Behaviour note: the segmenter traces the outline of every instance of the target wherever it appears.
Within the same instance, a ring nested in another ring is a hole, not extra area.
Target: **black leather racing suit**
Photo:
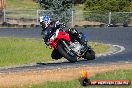
[[[43,29],[41,33],[41,35],[43,35],[44,42],[47,44],[48,42],[48,40],[53,34],[56,30],[57,29],[60,27],[60,24],[56,24],[55,22],[51,22],[49,26],[48,24],[48,27],[44,28],[45,27],[42,27]],[[55,25],[56,25],[56,26],[55,27]]]

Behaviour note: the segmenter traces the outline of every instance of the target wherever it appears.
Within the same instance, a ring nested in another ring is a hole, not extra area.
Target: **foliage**
[[[73,0],[74,2],[74,4],[82,4],[87,0]]]
[[[86,13],[85,11],[84,16],[84,18],[87,20],[92,21],[96,21],[106,23],[108,23],[109,14],[107,13],[112,12],[112,17],[111,22],[112,23],[123,23],[127,21],[131,16],[131,14],[127,13],[129,14],[119,13],[113,13],[114,12],[121,12],[132,11],[132,8],[129,7],[132,7],[132,1],[130,0],[86,0],[85,4],[84,5],[84,10],[88,11],[92,11],[92,13],[88,12]]]
[[[111,16],[111,23],[115,24],[116,23],[124,23],[128,22],[129,24],[129,21],[132,16],[132,14],[130,13],[122,13],[118,12],[120,13],[113,12]]]
[[[104,12],[87,12],[87,11],[83,13],[85,20],[91,21],[95,21],[104,23],[108,23],[108,15],[109,17],[108,13]]]
[[[105,23],[107,24],[108,22],[109,17],[107,16],[109,16],[109,12],[87,12],[87,11],[83,13],[85,20],[91,21],[95,21]],[[111,17],[111,23],[115,24],[118,23],[124,23],[129,21],[129,20],[132,16],[132,14],[130,13],[116,12],[112,12]]]
[[[71,6],[72,2],[67,0],[40,0],[39,2],[41,7],[47,10],[58,10],[60,11],[63,10],[61,11],[71,8]]]
[[[68,22],[70,20],[71,16],[72,1],[70,0],[39,0],[40,7],[45,10],[49,10],[51,11],[47,14],[50,15],[51,15],[52,19],[57,20],[59,20],[63,22]]]
[[[129,8],[131,4],[131,0],[86,0],[85,5],[85,10],[95,11],[100,12],[100,11],[111,12],[109,11],[114,12],[129,11],[130,11],[130,8]]]

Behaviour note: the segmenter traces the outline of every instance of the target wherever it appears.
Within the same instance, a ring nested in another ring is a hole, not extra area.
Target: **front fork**
[[[67,44],[64,40],[62,40],[62,44],[70,51],[71,50]]]
[[[73,51],[72,53],[72,51],[69,47],[67,43],[63,40],[61,40],[63,45],[66,47],[62,47],[66,50],[66,52],[73,56],[75,55]]]

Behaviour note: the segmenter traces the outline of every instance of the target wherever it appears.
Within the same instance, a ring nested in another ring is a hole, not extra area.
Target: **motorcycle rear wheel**
[[[57,48],[61,55],[65,58],[72,63],[74,63],[78,60],[77,59],[76,55],[71,55],[68,53],[67,52],[65,49],[66,47],[60,43],[61,44],[58,44]]]

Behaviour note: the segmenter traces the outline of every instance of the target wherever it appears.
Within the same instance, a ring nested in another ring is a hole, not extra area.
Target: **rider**
[[[41,33],[43,36],[44,41],[46,45],[49,45],[48,39],[51,37],[56,30],[56,29],[60,28],[60,25],[63,24],[58,21],[51,21],[50,17],[46,15],[45,16],[41,16],[40,19],[40,24],[43,29]],[[73,28],[69,28],[71,29],[67,29],[69,30],[67,31],[69,34],[72,40],[74,40],[75,37],[81,44],[81,39],[78,37],[80,36],[77,30]]]
[[[40,19],[40,24],[43,29],[41,33],[43,36],[44,42],[48,45],[49,45],[48,42],[48,40],[53,34],[56,30],[57,29],[60,27],[60,22],[58,21],[51,21],[50,17],[46,15],[45,16],[41,16]]]

